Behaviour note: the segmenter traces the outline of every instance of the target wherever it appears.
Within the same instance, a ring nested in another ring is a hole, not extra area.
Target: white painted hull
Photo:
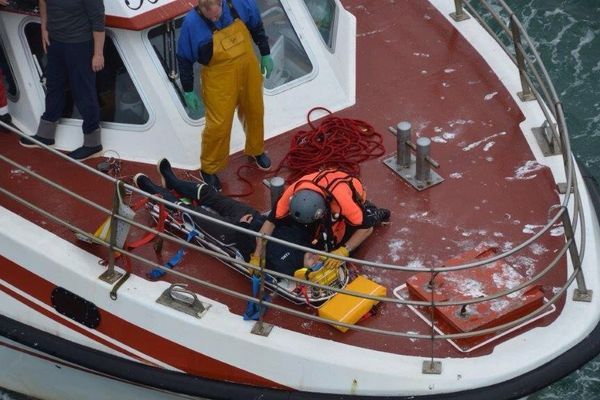
[[[131,400],[138,399],[165,400],[200,399],[202,398],[175,394],[153,388],[146,387],[110,377],[66,362],[0,337],[0,386],[10,390],[40,399],[55,400],[106,400],[110,399]]]
[[[37,297],[9,281],[0,279],[0,309],[3,315],[47,334],[103,354],[107,361],[103,368],[66,361],[67,355],[59,359],[30,345],[0,336],[0,387],[49,400],[90,399],[174,399],[197,398],[158,389],[162,382],[126,380],[121,370],[110,371],[111,362],[129,365],[132,369],[144,367],[154,374],[176,374],[184,370],[177,363],[205,372],[207,363],[242,378],[231,388],[254,384],[252,393],[258,393],[263,386],[265,394],[254,398],[282,398],[298,394],[299,398],[310,398],[310,393],[321,393],[334,399],[340,396],[404,397],[452,394],[456,399],[464,392],[481,390],[485,393],[494,393],[492,387],[515,381],[521,385],[533,375],[542,375],[548,366],[561,362],[561,358],[599,329],[600,299],[597,292],[591,303],[572,302],[573,286],[566,293],[567,301],[559,317],[549,325],[532,329],[497,346],[491,353],[476,357],[442,359],[442,373],[438,375],[421,374],[424,357],[373,350],[277,327],[265,338],[251,333],[254,322],[244,320],[225,305],[209,298],[199,297],[210,309],[201,320],[155,303],[157,299],[169,285],[165,282],[151,282],[132,275],[119,290],[117,302],[108,297],[112,286],[96,278],[105,270],[98,258],[6,208],[0,206],[0,252],[3,262],[40,286],[63,287],[83,297],[111,317],[102,322],[122,336],[117,337],[75,323],[56,311],[46,298]],[[197,135],[201,124],[188,124],[179,130],[170,125],[180,111],[172,103],[147,124],[157,124],[150,132],[129,132],[125,135],[114,126],[106,128],[106,144],[122,151],[123,158],[140,161],[153,161],[166,154],[181,166],[197,167]],[[319,55],[328,58],[321,66],[321,74],[305,86],[289,89],[294,92],[281,103],[276,92],[265,100],[271,118],[265,122],[273,134],[301,124],[313,93],[321,91],[325,102],[337,110],[353,104],[355,67],[352,62],[345,64],[331,54]],[[582,208],[586,217],[586,256],[582,267],[589,287],[600,288],[600,273],[598,269],[600,232],[592,203],[581,176],[577,174],[578,185],[582,192]],[[519,85],[517,69],[491,42],[479,25],[456,26],[465,33],[489,64],[510,66],[495,72],[512,94],[516,94]],[[538,106],[524,105],[522,111],[526,118],[521,127],[537,162],[548,167],[556,182],[564,181],[562,158],[542,156],[529,130],[544,118]],[[157,103],[169,81],[153,82],[154,65],[142,65],[138,78],[148,82],[146,95],[150,104]],[[58,145],[62,148],[73,148],[79,137],[78,126],[66,124],[59,129]],[[27,107],[14,114],[29,123],[27,130],[32,131],[35,121],[26,119],[23,114],[40,114],[44,104],[30,100]],[[142,59],[146,50],[133,40],[124,45],[131,55]],[[451,11],[451,1],[431,0],[445,16]],[[240,126],[235,129],[233,150],[240,149],[243,139]],[[6,16],[10,28],[18,29],[22,16]],[[349,17],[344,22],[345,33],[355,34],[354,19]],[[298,15],[306,13],[297,2],[287,7]],[[353,41],[348,41],[342,55],[354,54]],[[321,39],[312,31],[303,33],[314,43]],[[137,32],[119,32],[123,38],[135,39]],[[136,146],[142,136],[153,148]],[[179,141],[164,135],[167,130],[180,136]],[[128,337],[127,330],[134,330],[137,342]],[[187,387],[194,393],[203,391],[201,382],[197,388]],[[19,60],[26,65],[27,54],[19,54]],[[179,360],[173,357],[171,350],[180,352]],[[181,378],[194,381],[191,372]],[[22,79],[28,83],[34,80],[33,75]],[[229,393],[220,393],[222,398],[229,398]],[[289,120],[280,116],[292,115]]]

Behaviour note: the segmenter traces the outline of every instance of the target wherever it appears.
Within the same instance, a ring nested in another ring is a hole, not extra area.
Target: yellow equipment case
[[[378,301],[345,294],[343,293],[338,293],[327,301],[319,308],[318,313],[320,317],[349,324],[355,324],[378,303]],[[387,292],[386,288],[370,280],[364,276],[360,275],[345,287],[346,290],[369,295],[383,297]],[[346,332],[349,328],[333,324],[334,327],[342,332]]]

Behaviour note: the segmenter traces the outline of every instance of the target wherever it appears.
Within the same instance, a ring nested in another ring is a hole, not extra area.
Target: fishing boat
[[[42,399],[517,399],[554,382],[589,361],[600,349],[598,186],[574,161],[561,101],[528,33],[503,0],[303,0],[258,0],[276,69],[264,83],[266,151],[279,169],[269,172],[251,170],[251,161],[243,154],[244,134],[240,122],[234,122],[229,165],[220,175],[224,194],[235,195],[265,213],[271,209],[275,174],[287,180],[295,172],[285,161],[293,149],[307,144],[297,138],[326,126],[323,141],[336,128],[358,127],[359,137],[377,146],[355,164],[371,202],[392,211],[389,224],[380,227],[345,261],[349,279],[338,285],[279,275],[264,264],[256,274],[244,274],[251,266],[208,240],[185,240],[190,227],[179,216],[195,212],[172,206],[132,185],[132,177],[141,171],[157,182],[156,162],[168,157],[178,176],[197,180],[204,113],[186,108],[177,72],[176,44],[183,17],[195,5],[189,0],[106,0],[105,68],[96,77],[101,108],[103,155],[83,162],[71,161],[64,153],[81,146],[81,117],[69,101],[58,127],[55,147],[24,148],[17,143],[20,136],[33,135],[44,108],[46,59],[41,44],[40,21],[35,2],[16,0],[0,10],[0,64],[6,77],[13,126],[2,124],[0,138],[0,387]],[[282,284],[292,293],[328,293],[315,301],[286,297]],[[333,154],[350,155],[350,147],[333,147]],[[259,311],[251,318],[242,318],[252,306]],[[161,270],[159,279],[149,279],[148,271]]]

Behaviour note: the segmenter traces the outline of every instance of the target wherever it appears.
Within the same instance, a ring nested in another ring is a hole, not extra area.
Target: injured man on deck
[[[160,196],[165,200],[192,209],[201,214],[253,231],[258,232],[270,216],[265,216],[251,206],[221,194],[204,182],[181,180],[174,173],[168,160],[163,158],[158,164],[162,185],[155,184],[148,176],[140,173],[134,176],[134,184],[147,193]],[[330,284],[333,278],[327,279],[328,275],[335,278],[338,274],[323,267],[324,257],[317,254],[300,250],[272,241],[268,241],[264,255],[266,268],[277,272],[323,284]],[[191,216],[194,225],[207,234],[219,241],[225,247],[235,247],[243,260],[257,266],[252,260],[257,241],[256,237],[207,219]],[[314,227],[291,220],[284,223],[278,223],[271,236],[275,238],[306,247],[315,248]],[[365,211],[378,217],[383,216],[389,218],[389,213],[375,212],[382,209],[374,209]],[[379,225],[383,221],[377,221]]]

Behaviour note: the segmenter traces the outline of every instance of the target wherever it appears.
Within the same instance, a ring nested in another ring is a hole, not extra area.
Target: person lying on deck
[[[197,212],[256,232],[260,230],[266,220],[265,216],[255,209],[248,205],[219,193],[213,187],[202,182],[195,182],[178,179],[173,172],[168,159],[161,159],[158,164],[158,169],[161,175],[162,186],[155,183],[147,176],[141,173],[135,175],[133,181],[138,188],[152,195],[161,195],[163,199],[192,209]],[[314,253],[304,252],[269,240],[266,246],[265,262],[266,268],[285,274],[293,276],[295,271],[304,267],[312,267],[320,262],[320,257]],[[208,220],[192,216],[195,224],[208,234],[219,240],[225,245],[235,247],[248,263],[255,249],[256,242],[255,237]],[[311,236],[310,231],[298,224],[281,224],[272,233],[273,237],[307,247],[311,247]],[[181,200],[181,196],[194,201],[195,205],[184,204]]]
[[[309,230],[314,247],[345,258],[370,236],[374,228],[389,221],[391,211],[377,207],[366,199],[366,191],[358,178],[340,170],[330,168],[303,176],[289,186],[280,197],[259,232],[268,235],[272,235],[283,226],[299,225]],[[261,259],[264,249],[263,242],[257,238],[255,251],[251,258],[251,263]],[[331,257],[325,260],[325,268],[333,269],[342,264],[342,260]]]

